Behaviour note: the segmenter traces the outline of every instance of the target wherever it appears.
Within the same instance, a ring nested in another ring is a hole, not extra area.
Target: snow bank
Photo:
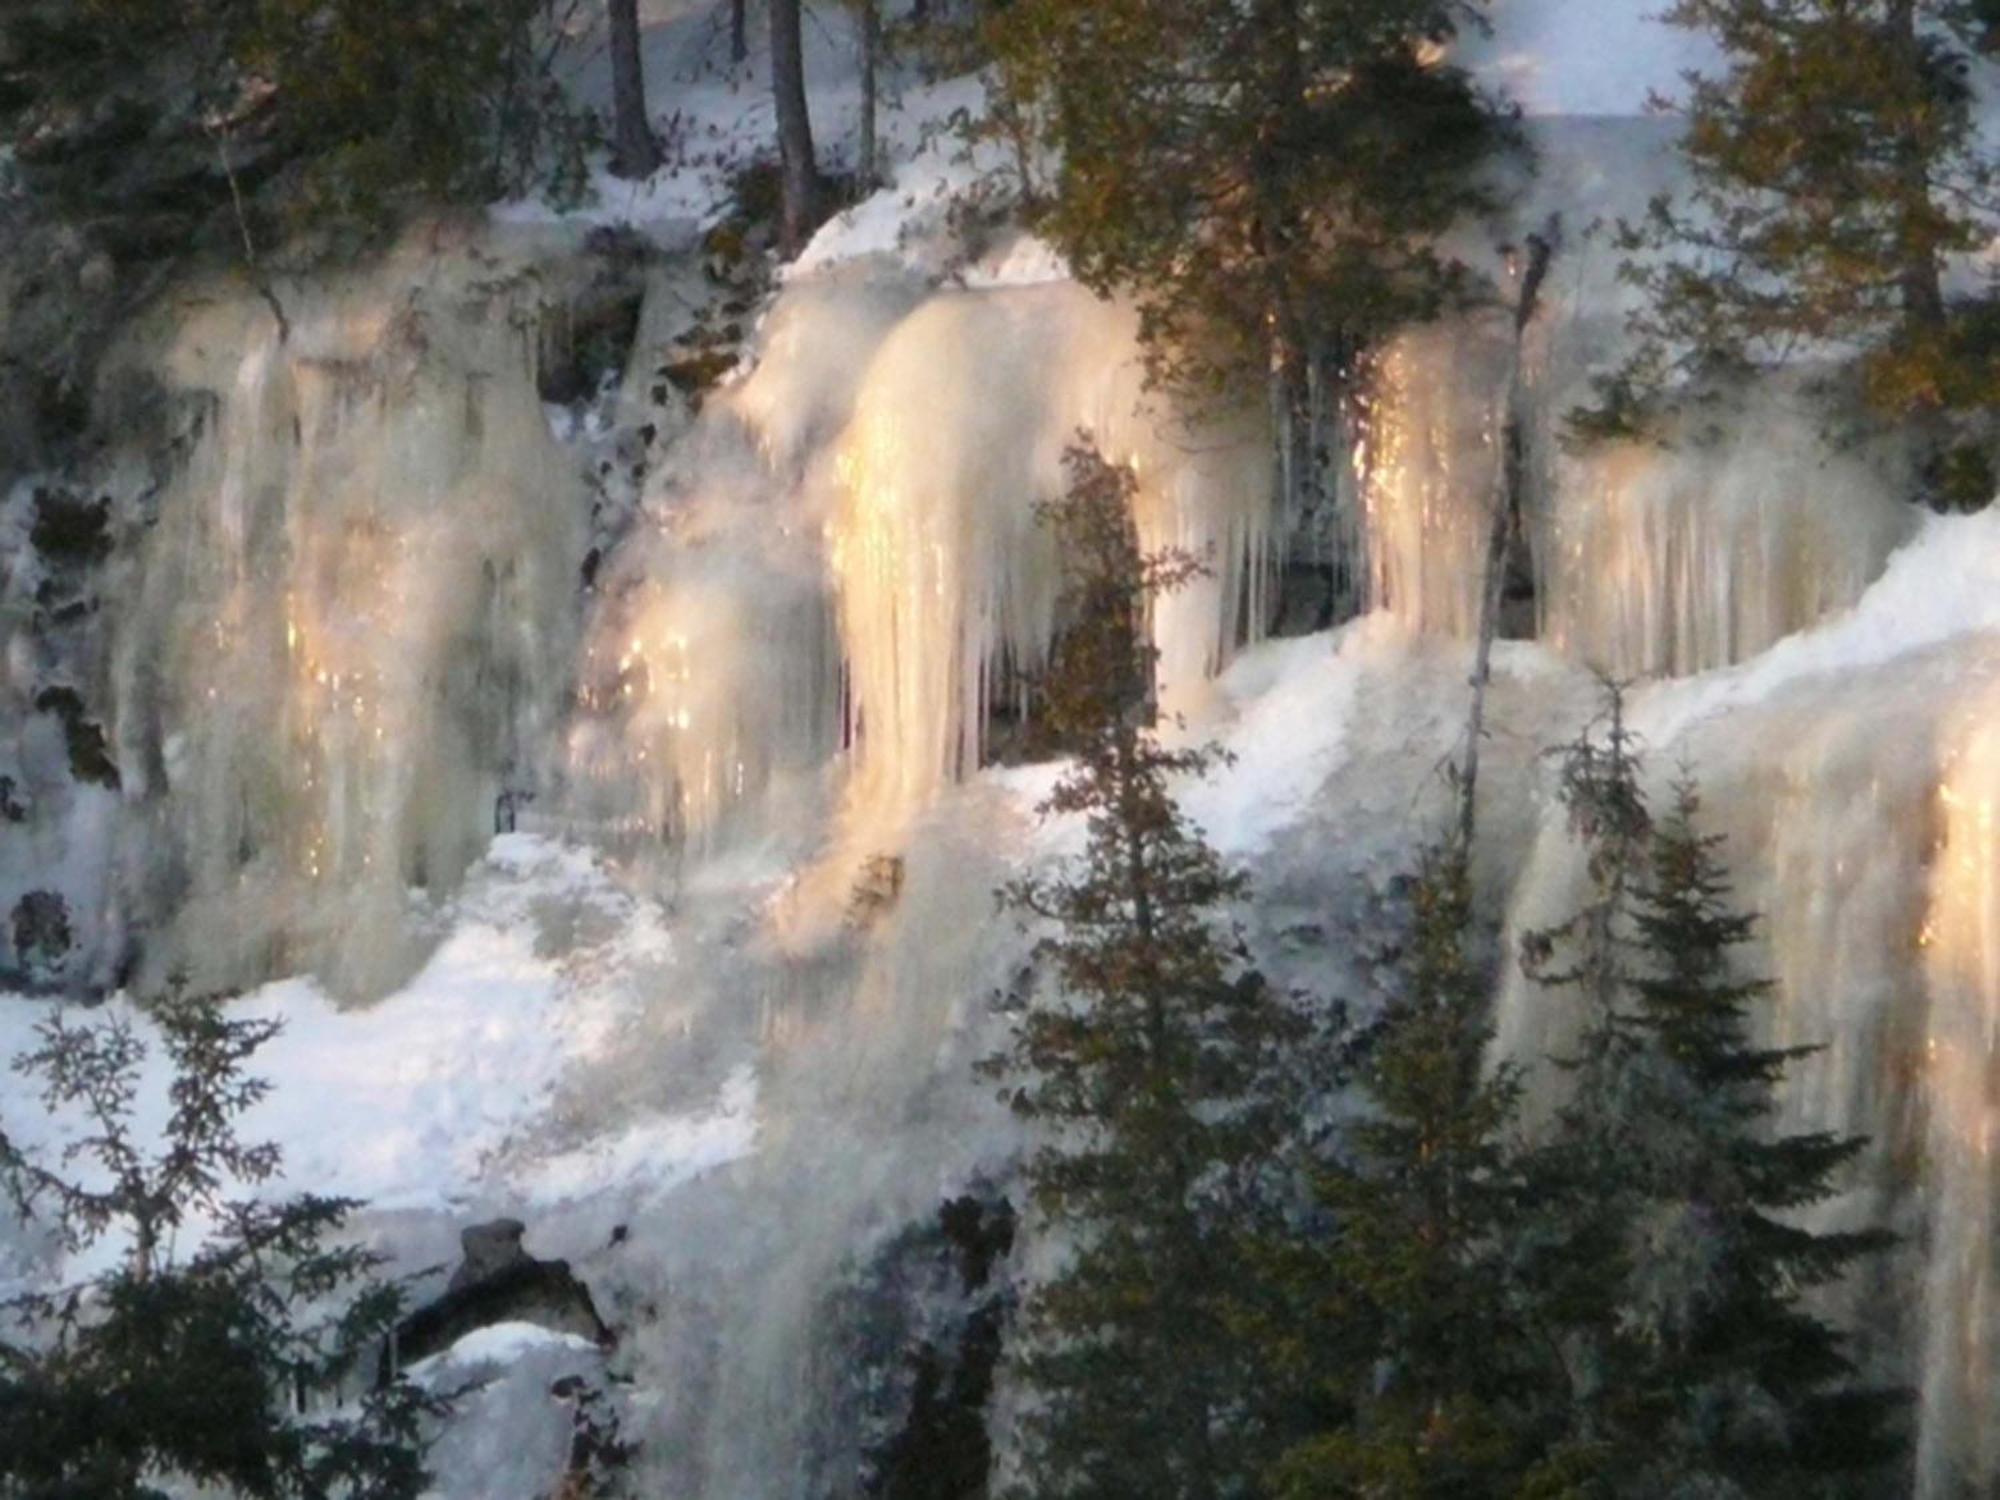
[[[712,1110],[632,1118],[619,1137],[551,1152],[538,1143],[559,1089],[573,1071],[607,1061],[650,998],[644,980],[673,950],[657,905],[624,889],[592,854],[527,834],[500,837],[448,917],[449,935],[413,982],[373,1007],[342,1010],[308,979],[289,980],[261,988],[238,1002],[232,1013],[244,1019],[283,1018],[284,1030],[250,1065],[273,1089],[242,1121],[244,1140],[274,1139],[285,1151],[285,1175],[273,1192],[309,1190],[358,1197],[377,1210],[449,1211],[478,1197],[501,1197],[531,1213],[595,1188],[640,1179],[659,1192],[753,1149],[756,1077],[747,1064],[730,1074]],[[0,1112],[10,1133],[27,1149],[55,1150],[75,1136],[79,1120],[48,1117],[22,1100]],[[26,1050],[47,1004],[0,996],[0,1059]],[[157,1133],[167,1117],[165,1060],[154,1048],[135,1110],[143,1129]],[[115,1258],[119,1247],[106,1242],[67,1270],[85,1276]],[[106,1009],[150,1034],[143,1014],[121,998]]]
[[[1883,574],[1854,607],[1812,629],[1787,637],[1751,662],[1662,688],[1645,701],[1645,728],[1656,744],[1675,739],[1693,724],[1770,698],[1787,685],[1811,677],[1858,672],[1958,637],[2000,631],[2000,508],[1969,517],[1927,517],[1916,536],[1892,555]]]

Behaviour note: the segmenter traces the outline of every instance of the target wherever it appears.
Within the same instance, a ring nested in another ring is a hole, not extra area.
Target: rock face
[[[399,1323],[381,1358],[377,1378],[387,1382],[401,1367],[444,1351],[473,1330],[508,1322],[525,1322],[584,1337],[608,1350],[617,1340],[600,1317],[587,1287],[575,1277],[566,1261],[534,1259],[522,1246],[526,1226],[516,1219],[500,1219],[466,1228],[461,1237],[464,1258],[441,1297],[412,1311]]]
[[[461,1242],[464,1259],[448,1283],[448,1295],[512,1271],[532,1260],[522,1245],[526,1226],[519,1220],[504,1218],[469,1227],[462,1231]]]
[[[1017,1293],[1012,1257],[1017,1227],[1016,1211],[997,1183],[979,1181],[883,1242],[831,1289],[820,1313],[827,1347],[844,1351],[843,1376],[828,1383],[829,1406],[819,1417],[811,1466],[797,1493],[812,1500],[966,1500],[986,1494],[994,1458],[987,1419]]]

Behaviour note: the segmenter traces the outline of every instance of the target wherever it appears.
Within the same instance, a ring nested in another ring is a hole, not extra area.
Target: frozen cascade
[[[947,780],[978,768],[988,709],[1012,674],[1035,670],[1053,642],[1061,562],[1033,507],[1063,486],[1063,454],[1083,434],[1139,475],[1136,521],[1144,550],[1178,548],[1206,562],[1208,575],[1160,603],[1154,623],[1164,699],[1182,703],[1227,660],[1241,633],[1260,634],[1266,616],[1271,530],[1267,449],[1250,429],[1184,426],[1145,392],[1133,315],[1068,284],[939,295],[896,328],[868,368],[839,457],[839,493],[829,529],[851,687],[852,736],[859,742],[858,796],[865,805],[915,808]]]
[[[659,520],[625,550],[595,610],[566,757],[568,787],[562,811],[599,835],[628,846],[664,842],[699,853],[717,846],[763,797],[785,787],[808,791],[839,746],[839,661],[816,537],[800,518],[765,503],[737,501],[711,478],[705,496]]]
[[[982,764],[987,716],[1018,676],[1041,663],[1058,627],[1059,560],[1034,507],[1064,486],[1063,454],[1084,433],[1139,473],[1141,545],[1187,550],[1210,570],[1156,611],[1163,693],[1187,704],[1242,640],[1260,635],[1270,608],[1270,488],[1265,448],[1253,429],[1179,424],[1145,389],[1133,315],[1072,285],[937,293],[919,301],[906,278],[859,279],[850,271],[791,284],[768,316],[755,368],[707,409],[677,458],[649,485],[641,528],[608,573],[585,655],[584,711],[570,737],[568,764],[594,827],[707,844],[743,807],[776,786],[801,788],[846,746],[853,750],[851,805],[859,819],[903,817]]]
[[[1647,742],[1657,795],[1684,757],[1699,772],[1709,828],[1725,833],[1741,900],[1764,915],[1758,962],[1778,983],[1772,1043],[1821,1049],[1795,1067],[1782,1100],[1784,1127],[1869,1135],[1872,1148],[1850,1191],[1814,1212],[1842,1227],[1889,1218],[1905,1236],[1898,1281],[1921,1293],[1868,1300],[1869,1347],[1888,1375],[1918,1389],[1919,1494],[1942,1497],[1989,1485],[2000,1471],[1992,1381],[1996,1354],[1993,1135],[2000,1118],[2000,975],[2000,737],[1993,731],[2000,687],[2000,635],[1976,634],[1856,671],[1811,675],[1721,713],[1714,680],[1665,685],[1639,696],[1633,722]],[[1582,892],[1581,864],[1560,812],[1550,809],[1512,891],[1511,935],[1561,920]],[[1579,1020],[1575,997],[1547,993],[1512,971],[1501,995],[1496,1050],[1532,1061],[1564,1052]],[[1537,1064],[1532,1099],[1543,1117],[1560,1096],[1559,1076]]]
[[[1575,377],[1575,348],[1603,346],[1604,320],[1559,303],[1531,333],[1527,349],[1528,532],[1534,564],[1539,636],[1575,659],[1619,676],[1689,674],[1746,660],[1788,635],[1855,603],[1911,528],[1912,509],[1894,498],[1893,457],[1825,434],[1798,394],[1765,388],[1727,410],[1703,409],[1661,442],[1618,442],[1567,452],[1557,437],[1562,418],[1587,392]],[[1356,493],[1372,608],[1390,610],[1415,628],[1468,638],[1476,634],[1491,510],[1498,492],[1498,444],[1508,357],[1505,321],[1487,314],[1404,335],[1380,359],[1355,453]]]
[[[113,625],[117,744],[152,834],[133,866],[140,913],[175,913],[171,942],[151,945],[149,962],[213,984],[309,968],[350,992],[376,992],[404,978],[418,955],[408,944],[410,888],[445,892],[486,845],[500,793],[532,784],[568,666],[572,588],[581,548],[579,482],[550,438],[534,383],[538,277],[474,279],[485,268],[464,257],[412,261],[357,284],[288,288],[289,339],[260,303],[240,296],[185,313],[161,362],[174,388],[216,392],[171,483]]]
[[[1354,453],[1359,542],[1365,550],[1368,605],[1388,611],[1415,629],[1466,638],[1477,636],[1492,505],[1495,501],[1498,445],[1509,353],[1497,319],[1471,317],[1446,325],[1399,336],[1375,363]]]
[[[1614,675],[1688,674],[1747,660],[1778,640],[1856,602],[1912,526],[1913,509],[1898,500],[1886,457],[1822,436],[1798,397],[1766,386],[1724,413],[1699,411],[1667,444],[1619,443],[1560,458],[1556,465],[1554,506],[1540,521],[1538,558],[1541,635],[1558,649]]]
[[[617,1223],[633,1248],[592,1265],[625,1299],[640,1376],[661,1397],[643,1436],[678,1494],[800,1495],[846,1349],[814,1339],[827,1288],[976,1172],[1003,1169],[1016,1138],[968,1067],[993,1039],[983,1000],[1020,973],[1019,935],[991,920],[990,890],[1049,844],[1026,818],[1041,771],[977,777],[989,717],[1058,633],[1058,558],[1032,519],[1079,428],[1140,472],[1143,542],[1206,555],[1213,575],[1159,611],[1163,695],[1203,732],[1245,727],[1243,767],[1199,806],[1273,903],[1251,919],[1301,986],[1339,994],[1381,910],[1367,899],[1429,826],[1430,770],[1453,753],[1495,468],[1504,319],[1414,333],[1387,353],[1356,476],[1376,617],[1337,637],[1261,653],[1211,693],[1203,685],[1264,622],[1276,535],[1264,449],[1253,431],[1189,429],[1144,392],[1129,313],[1068,285],[940,291],[876,262],[791,281],[764,322],[759,359],[654,456],[633,526],[579,602],[590,492],[537,402],[534,327],[559,280],[470,256],[405,255],[361,281],[285,289],[289,340],[250,296],[184,303],[129,354],[201,413],[112,609],[114,735],[126,775],[128,909],[156,969],[185,961],[217,979],[315,970],[345,994],[392,986],[460,910],[437,900],[486,846],[501,793],[535,791],[532,818],[572,839],[507,845],[598,868],[639,913],[542,890],[501,858],[487,875],[522,900],[481,942],[530,949],[554,1029],[599,1017],[501,1146],[523,1175],[454,1179],[449,1211],[547,1178],[563,1252],[597,1254]],[[2000,983],[1999,785],[2000,623],[1994,576],[1954,562],[2000,555],[1989,517],[1932,532],[1875,582],[1911,520],[1882,477],[1891,458],[1822,442],[1784,391],[1766,391],[1667,446],[1564,454],[1552,435],[1615,318],[1600,265],[1565,259],[1528,348],[1531,459],[1545,507],[1528,517],[1548,644],[1502,649],[1480,866],[1516,931],[1562,915],[1578,876],[1562,823],[1524,795],[1536,749],[1572,733],[1589,685],[1575,663],[1694,677],[1644,688],[1635,705],[1662,778],[1688,753],[1764,928],[1782,1041],[1826,1043],[1786,1095],[1793,1123],[1872,1134],[1862,1182],[1827,1214],[1895,1219],[1916,1269],[1874,1307],[1871,1353],[1921,1389],[1924,1493],[1996,1477],[1990,1144]],[[899,878],[878,914],[787,928],[802,869],[826,843],[844,789],[863,853],[893,853]],[[724,1168],[652,1179],[645,1124],[701,1116],[740,1074],[755,1078],[755,1150]],[[1515,980],[1501,999],[1502,1043],[1524,1058],[1562,1047],[1563,1007]],[[675,869],[597,865],[586,844],[672,846]],[[642,347],[626,379],[628,427],[651,366]],[[484,1135],[473,1107],[435,1133]],[[600,1147],[625,1176],[584,1176]],[[642,326],[673,323],[657,297]]]
[[[2000,642],[1984,676],[1953,718],[1939,790],[1941,836],[1931,869],[1928,915],[1921,936],[1929,1003],[1919,1063],[1926,1075],[1926,1136],[1930,1248],[1923,1292],[1924,1338],[1920,1395],[1924,1413],[1917,1472],[1925,1493],[1939,1496],[1990,1487],[2000,1472],[2000,1412],[1995,1406],[1996,1359],[2000,1359],[2000,1295],[1993,1250],[2000,1214],[1994,1149],[2000,1142]]]
[[[1476,630],[1490,520],[1499,485],[1499,453],[1524,237],[1556,229],[1559,246],[1520,352],[1527,484],[1523,522],[1533,560],[1538,635],[1579,661],[1619,675],[1688,674],[1747,660],[1785,636],[1855,603],[1911,528],[1910,507],[1895,496],[1899,455],[1829,428],[1797,380],[1767,383],[1705,404],[1659,443],[1608,443],[1572,452],[1562,441],[1565,416],[1593,398],[1591,379],[1618,367],[1633,290],[1619,279],[1621,254],[1602,226],[1642,215],[1650,195],[1677,185],[1670,124],[1659,121],[1548,118],[1530,123],[1539,166],[1497,233],[1463,233],[1456,253],[1495,283],[1491,303],[1395,339],[1375,362],[1344,484],[1363,556],[1367,603],[1421,630],[1468,637]]]

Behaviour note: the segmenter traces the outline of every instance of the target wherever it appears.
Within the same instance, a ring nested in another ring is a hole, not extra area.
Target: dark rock
[[[1012,1303],[1008,1292],[991,1288],[995,1268],[1013,1249],[1017,1220],[1010,1202],[965,1195],[941,1205],[938,1228],[957,1254],[960,1283],[966,1299],[963,1321],[942,1340],[921,1342],[909,1355],[911,1385],[907,1415],[892,1437],[871,1456],[865,1492],[891,1500],[973,1500],[987,1493],[993,1458],[986,1418]]]
[[[106,497],[89,503],[58,490],[39,488],[34,493],[34,519],[30,534],[31,543],[50,563],[82,567],[101,562],[113,550],[109,526],[112,502]]]
[[[378,1364],[378,1381],[387,1382],[402,1367],[446,1350],[467,1334],[499,1323],[526,1322],[586,1338],[607,1349],[616,1343],[614,1332],[601,1320],[589,1291],[563,1260],[536,1260],[521,1246],[525,1228],[518,1220],[502,1219],[468,1228],[461,1234],[465,1257],[441,1297],[412,1311],[399,1322]]]
[[[839,1349],[847,1378],[827,1383],[824,1405],[812,1413],[809,1464],[801,1500],[850,1500],[857,1495],[896,1500],[973,1500],[987,1494],[994,1457],[987,1427],[991,1397],[1016,1299],[1014,1281],[1005,1268],[1016,1238],[1016,1211],[996,1186],[985,1183],[941,1203],[935,1213],[898,1232],[833,1286],[819,1314],[823,1347]]]
[[[43,688],[34,699],[35,710],[56,716],[62,722],[73,776],[80,782],[98,784],[115,791],[123,785],[120,773],[110,754],[108,741],[102,726],[87,717],[84,700],[74,688],[63,684]]]
[[[11,918],[12,939],[16,960],[25,974],[35,981],[47,982],[57,977],[73,945],[73,938],[67,902],[59,893],[36,889],[25,894],[14,907]]]
[[[464,1259],[449,1281],[448,1291],[458,1291],[532,1261],[522,1245],[526,1226],[519,1220],[504,1218],[465,1228],[460,1236]]]

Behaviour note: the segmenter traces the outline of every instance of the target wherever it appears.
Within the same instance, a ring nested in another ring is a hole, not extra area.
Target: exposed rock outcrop
[[[537,1260],[524,1249],[525,1226],[518,1220],[504,1218],[465,1228],[461,1237],[464,1258],[441,1297],[415,1309],[399,1322],[381,1357],[378,1378],[386,1382],[402,1367],[443,1351],[477,1329],[508,1322],[526,1322],[587,1338],[606,1349],[616,1343],[615,1335],[599,1316],[590,1292],[563,1260]]]

